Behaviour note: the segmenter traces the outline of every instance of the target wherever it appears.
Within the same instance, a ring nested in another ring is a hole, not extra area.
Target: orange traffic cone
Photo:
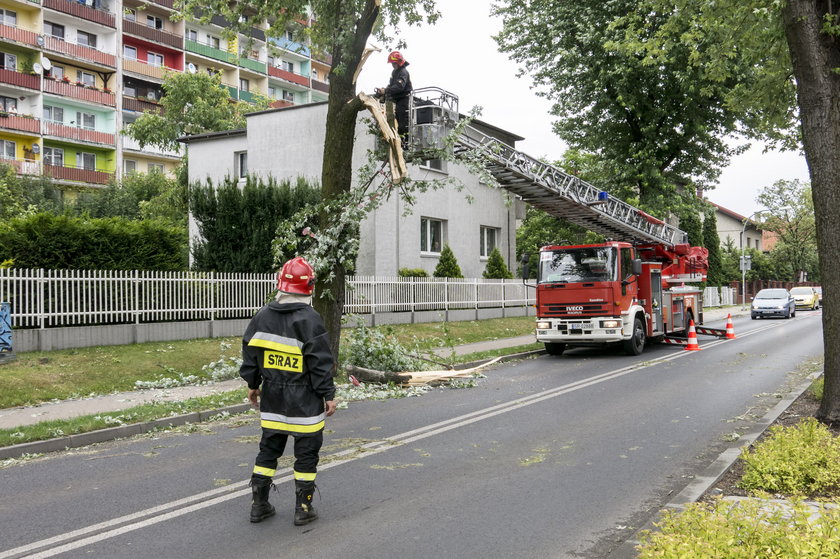
[[[726,332],[725,339],[735,339],[736,337],[734,330],[734,326],[731,318],[731,314],[728,314],[727,318],[726,327]]]
[[[697,340],[697,336],[695,326],[693,320],[690,320],[689,325],[688,338],[688,342],[684,349],[687,350],[700,350]]]

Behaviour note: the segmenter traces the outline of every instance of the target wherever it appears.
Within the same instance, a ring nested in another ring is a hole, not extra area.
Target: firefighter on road
[[[248,383],[248,400],[255,406],[259,404],[262,436],[251,479],[253,497],[250,515],[250,522],[259,522],[275,514],[275,508],[268,502],[279,457],[283,454],[289,435],[294,439],[294,471],[296,499],[294,525],[304,525],[318,518],[312,503],[325,419],[335,412],[333,372],[334,360],[328,342],[328,335],[320,315],[310,306],[315,279],[314,270],[304,258],[298,257],[285,263],[277,277],[278,294],[275,300],[261,308],[249,323],[243,338],[241,376]]]

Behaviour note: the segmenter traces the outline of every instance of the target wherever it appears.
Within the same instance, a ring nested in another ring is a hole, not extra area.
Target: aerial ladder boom
[[[502,188],[520,197],[526,202],[557,218],[563,219],[610,238],[637,243],[658,243],[670,247],[687,242],[687,234],[675,227],[653,217],[627,203],[612,197],[589,183],[554,166],[538,160],[469,125],[458,139],[455,147],[456,151],[475,150],[487,159],[486,167]],[[424,88],[414,92],[414,99],[410,108],[412,128],[409,141],[414,149],[438,148],[441,140],[454,126],[460,117],[457,107],[457,97],[438,88]]]

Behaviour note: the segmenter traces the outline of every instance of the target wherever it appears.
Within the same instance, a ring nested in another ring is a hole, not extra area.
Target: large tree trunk
[[[832,4],[829,0],[788,0],[783,12],[785,31],[796,79],[804,148],[812,186],[821,277],[824,289],[823,332],[825,360],[824,376],[825,384],[824,395],[817,416],[822,422],[840,422],[840,312],[840,202],[840,94],[840,76],[834,70],[840,66],[840,52],[838,38],[822,33],[823,16]]]

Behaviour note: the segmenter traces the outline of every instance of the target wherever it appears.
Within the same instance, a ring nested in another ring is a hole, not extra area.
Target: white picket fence
[[[275,284],[275,274],[129,271],[50,270],[37,269],[0,269],[0,302],[11,302],[12,327],[17,328],[34,328],[248,318],[265,303]],[[346,314],[364,314],[514,307],[534,305],[534,290],[524,285],[521,279],[503,280],[350,276],[347,281],[345,307]],[[734,288],[706,288],[705,307],[734,304]]]

